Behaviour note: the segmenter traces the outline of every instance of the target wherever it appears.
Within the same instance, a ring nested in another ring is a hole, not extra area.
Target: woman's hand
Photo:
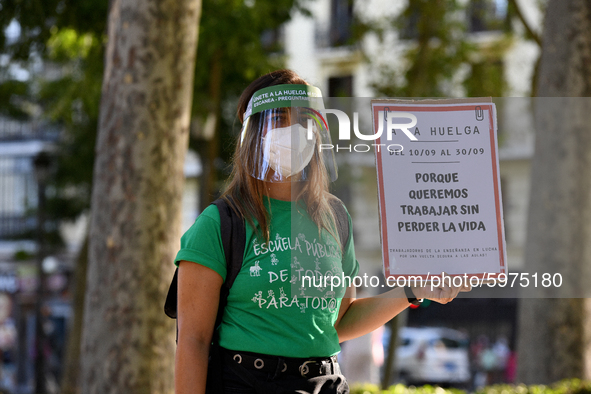
[[[411,286],[412,290],[415,296],[420,299],[428,299],[443,304],[450,302],[461,292],[467,292],[471,291],[471,286],[463,281],[460,286],[455,286],[453,282],[453,276],[442,273],[441,277],[435,277],[441,280],[440,281],[436,281],[424,285],[426,286]]]

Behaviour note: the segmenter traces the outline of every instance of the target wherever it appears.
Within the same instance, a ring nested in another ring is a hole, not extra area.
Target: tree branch
[[[534,31],[526,20],[517,2],[517,0],[508,0],[508,3],[512,6],[515,11],[517,16],[521,22],[524,26],[529,36],[541,47],[542,45],[541,39],[539,35]]]

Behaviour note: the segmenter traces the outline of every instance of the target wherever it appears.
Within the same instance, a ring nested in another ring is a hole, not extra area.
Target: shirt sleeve
[[[195,222],[184,234],[181,238],[181,247],[175,258],[175,265],[178,265],[180,261],[184,260],[194,262],[209,268],[216,272],[225,280],[227,272],[226,265],[226,261],[221,238],[220,221],[219,211],[215,205],[210,205],[198,216]]]

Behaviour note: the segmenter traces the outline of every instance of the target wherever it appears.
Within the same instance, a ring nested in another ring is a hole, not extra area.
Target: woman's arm
[[[402,288],[397,288],[377,296],[357,299],[355,297],[355,286],[350,286],[347,290],[341,304],[339,312],[339,316],[335,325],[339,338],[339,342],[343,342],[366,334],[376,329],[390,320],[410,305],[409,304]]]
[[[352,285],[347,290],[341,304],[339,315],[335,324],[340,342],[355,338],[366,334],[376,329],[390,320],[409,306],[409,304],[403,288],[396,288],[385,293],[372,297],[357,299],[355,297],[355,289]],[[442,304],[448,303],[454,299],[460,291],[470,291],[470,288],[449,286],[444,285],[432,289],[428,286],[422,287],[413,287],[413,291],[416,297],[429,299]]]
[[[181,261],[179,265],[178,280],[178,339],[175,363],[175,394],[192,393],[201,394],[205,393],[205,387],[209,352],[219,301],[220,288],[223,282],[222,277],[211,269],[193,262]]]

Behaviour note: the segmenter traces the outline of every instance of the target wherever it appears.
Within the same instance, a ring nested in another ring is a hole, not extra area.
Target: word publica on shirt
[[[311,243],[302,237],[294,237],[293,240],[288,237],[282,237],[278,236],[275,240],[269,240],[269,242],[260,244],[258,242],[254,243],[253,248],[255,255],[257,256],[278,251],[298,250],[301,254],[305,253],[309,256],[320,257],[330,257],[341,258],[341,253],[340,248],[334,244],[329,245],[321,243],[315,240]]]

